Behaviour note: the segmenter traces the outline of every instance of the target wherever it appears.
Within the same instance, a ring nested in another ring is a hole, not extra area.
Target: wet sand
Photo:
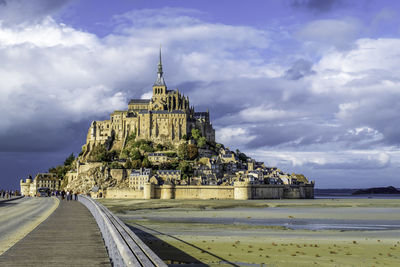
[[[208,200],[188,201],[166,200],[101,200],[107,206],[129,225],[153,249],[168,263],[187,263],[196,262],[200,265],[255,266],[262,264],[271,266],[400,266],[400,199],[317,199],[315,200],[264,200],[240,201],[228,200],[224,201]]]

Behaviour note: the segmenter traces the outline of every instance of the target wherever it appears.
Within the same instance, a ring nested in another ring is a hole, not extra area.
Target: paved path
[[[101,234],[94,219],[88,210],[80,203],[76,201],[61,201],[59,206],[52,215],[24,238],[0,256],[0,266],[111,266]]]
[[[57,208],[59,201],[54,198],[21,198],[23,199],[9,200],[5,202],[0,202],[0,255],[9,248],[25,236],[41,223]]]
[[[12,196],[12,197],[8,199],[6,198],[0,198],[0,203],[14,200],[19,199],[24,197],[22,196]]]

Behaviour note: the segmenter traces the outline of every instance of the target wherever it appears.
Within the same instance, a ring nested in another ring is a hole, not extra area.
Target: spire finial
[[[165,82],[163,76],[162,64],[161,53],[161,45],[160,43],[159,58],[158,69],[156,82],[155,83],[154,85],[159,86],[165,86]]]
[[[162,70],[162,66],[161,51],[161,43],[160,45],[159,56],[158,71],[159,77],[162,76],[163,72]]]

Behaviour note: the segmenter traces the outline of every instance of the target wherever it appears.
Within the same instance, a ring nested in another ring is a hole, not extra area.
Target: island
[[[198,112],[190,104],[189,98],[177,90],[169,90],[164,80],[160,49],[156,80],[152,86],[152,99],[131,99],[126,110],[115,110],[107,120],[92,122],[88,131],[86,141],[76,159],[73,154],[62,165],[48,169],[50,173],[40,173],[35,177],[20,181],[22,195],[35,195],[39,187],[46,187],[52,190],[65,190],[88,194],[95,197],[108,198],[157,199],[269,199],[296,198],[314,198],[314,182],[307,179],[303,174],[287,173],[277,167],[269,166],[248,156],[239,150],[232,150],[224,145],[215,141],[215,131],[211,122],[209,110]]]

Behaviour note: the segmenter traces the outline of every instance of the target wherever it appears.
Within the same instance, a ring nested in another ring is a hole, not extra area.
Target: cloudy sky
[[[288,172],[303,173],[316,182],[317,188],[350,188],[393,185],[400,187],[399,169],[400,165],[400,2],[384,0],[269,0],[240,1],[130,0],[107,1],[102,0],[0,0],[0,188],[18,188],[19,179],[45,171],[50,167],[61,163],[70,152],[79,153],[91,121],[106,119],[113,110],[126,108],[129,99],[148,96],[156,76],[157,54],[161,43],[166,82],[170,89],[177,88],[190,98],[192,104],[200,111],[209,108],[218,140],[233,149],[237,148],[270,166],[277,166]]]

